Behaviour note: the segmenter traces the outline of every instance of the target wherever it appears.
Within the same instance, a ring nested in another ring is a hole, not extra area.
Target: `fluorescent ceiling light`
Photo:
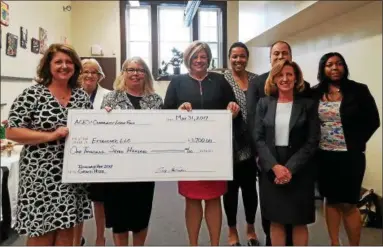
[[[136,7],[140,6],[140,5],[139,1],[129,1],[129,4],[132,6]]]

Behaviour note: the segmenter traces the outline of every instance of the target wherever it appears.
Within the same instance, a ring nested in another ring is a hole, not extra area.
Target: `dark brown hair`
[[[37,68],[37,76],[35,80],[38,84],[42,84],[46,86],[50,85],[52,81],[52,74],[50,68],[50,64],[54,56],[57,52],[61,52],[66,54],[71,58],[75,68],[73,69],[75,70],[73,76],[69,79],[68,86],[71,88],[75,88],[80,87],[80,83],[78,82],[78,78],[82,70],[81,60],[77,53],[72,46],[65,44],[51,44],[41,59]]]

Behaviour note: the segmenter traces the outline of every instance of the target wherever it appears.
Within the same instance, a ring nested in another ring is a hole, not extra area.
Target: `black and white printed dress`
[[[87,219],[92,217],[91,201],[89,200],[85,185],[77,184],[62,184],[62,174],[65,139],[61,140],[35,145],[24,145],[20,155],[19,170],[19,184],[16,217],[15,229],[19,234],[34,237],[43,235],[51,231],[70,228]],[[14,127],[27,128],[33,130],[51,132],[61,126],[66,126],[68,109],[82,108],[83,109],[91,109],[92,105],[87,94],[80,88],[72,89],[71,97],[66,107],[61,106],[45,85],[38,84],[25,89],[15,100],[12,105],[9,115],[9,127]]]

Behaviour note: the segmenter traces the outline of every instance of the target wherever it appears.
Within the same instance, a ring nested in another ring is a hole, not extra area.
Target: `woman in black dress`
[[[261,169],[259,181],[261,210],[263,217],[271,222],[270,232],[272,245],[285,246],[285,225],[289,224],[293,225],[293,245],[308,245],[308,233],[307,224],[315,222],[314,189],[314,166],[311,159],[317,149],[320,133],[319,121],[315,101],[307,98],[299,97],[297,93],[303,91],[305,86],[300,68],[296,63],[282,60],[274,65],[271,70],[265,86],[265,93],[268,97],[261,98],[257,105],[254,136]]]
[[[140,246],[144,245],[152,209],[152,203],[154,194],[155,182],[128,182],[124,183],[109,183],[105,184],[104,206],[105,210],[106,224],[106,228],[112,228],[115,246],[129,246],[129,231],[133,232],[133,246]],[[152,77],[148,67],[141,58],[135,57],[124,62],[120,76],[118,76],[115,82],[115,90],[105,95],[103,102],[101,107],[109,111],[113,109],[161,109],[163,104],[161,97],[154,93]]]
[[[321,137],[316,160],[319,166],[319,190],[325,198],[325,212],[327,225],[332,245],[339,245],[339,230],[341,218],[343,218],[350,245],[359,245],[361,228],[361,217],[357,205],[360,198],[360,193],[366,165],[365,150],[368,141],[380,125],[379,113],[375,102],[367,86],[348,79],[349,71],[345,60],[341,54],[335,52],[324,54],[319,63],[318,76],[319,84],[312,90],[319,106],[317,108],[321,122]]]

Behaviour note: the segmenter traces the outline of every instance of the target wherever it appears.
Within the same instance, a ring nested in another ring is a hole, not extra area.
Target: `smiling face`
[[[69,81],[69,80],[73,75],[75,71],[75,67],[73,62],[70,56],[62,52],[56,52],[53,56],[53,57],[50,63],[50,71],[52,75],[52,79],[55,81]]]
[[[295,84],[296,78],[295,74],[294,69],[293,67],[289,65],[285,65],[281,71],[281,72],[276,75],[274,79],[274,83],[277,85],[278,89],[278,91],[285,93],[288,92],[293,91]]]
[[[248,59],[248,57],[245,49],[241,47],[236,47],[231,50],[230,59],[231,66],[233,70],[237,72],[241,72],[245,70],[247,65]]]
[[[87,91],[92,91],[96,88],[97,84],[101,77],[100,72],[99,74],[97,65],[90,63],[86,63],[83,67],[82,78],[81,83],[82,81],[82,87]]]
[[[334,81],[338,81],[342,79],[344,77],[345,69],[344,65],[341,59],[337,56],[331,56],[327,61],[325,65],[325,74],[330,80]]]
[[[143,87],[145,78],[145,72],[144,67],[139,63],[134,61],[127,64],[127,65],[124,70],[125,76],[125,83],[128,88],[132,88]]]
[[[196,73],[206,73],[208,68],[208,56],[205,50],[201,50],[192,57],[191,62],[191,72]]]

